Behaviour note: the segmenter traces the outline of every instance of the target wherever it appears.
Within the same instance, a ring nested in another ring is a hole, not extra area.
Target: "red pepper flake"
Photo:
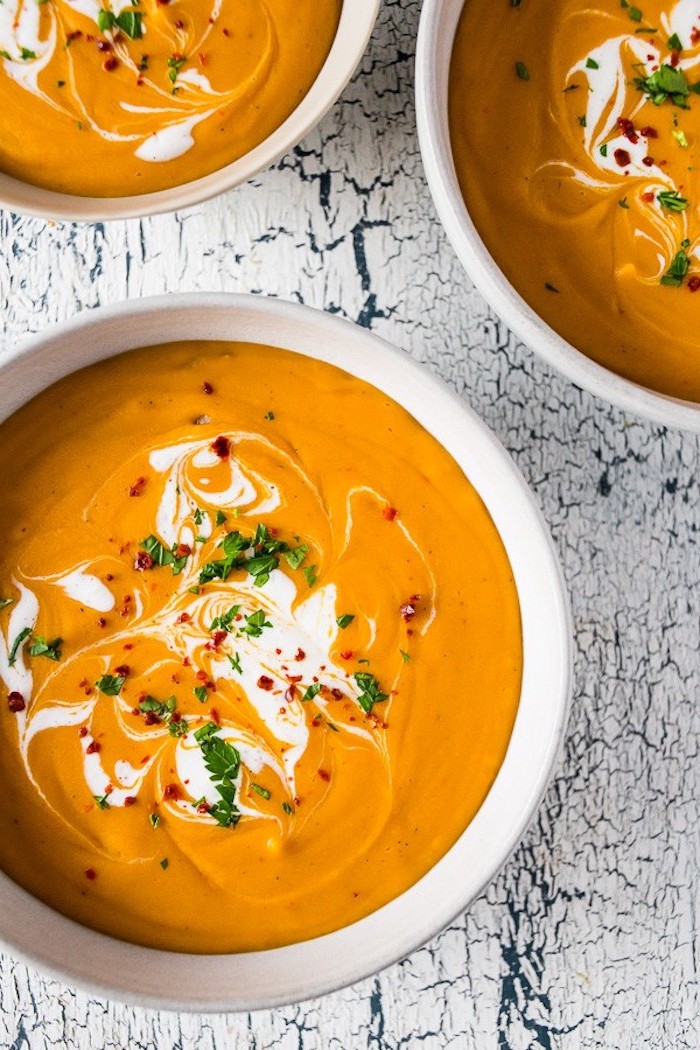
[[[205,800],[197,804],[197,812],[204,814],[209,812],[211,807],[209,803]]]
[[[82,726],[79,730],[79,738],[83,738],[88,735],[88,730],[86,726]]]
[[[700,276],[696,275],[693,275],[688,278],[687,282],[687,286],[690,292],[697,292],[700,287]]]
[[[116,667],[114,671],[114,674],[119,677],[128,677],[130,674],[130,670],[131,670],[129,665],[124,664]]]
[[[322,768],[318,768],[318,775],[323,781],[328,782],[330,781],[331,777],[330,773],[326,770]]]
[[[652,167],[655,162],[653,156],[647,156],[642,159],[643,164],[648,167]]]
[[[332,688],[330,691],[334,699],[338,700],[343,699],[344,694],[340,689],[336,688]]]
[[[297,693],[297,689],[295,685],[291,685],[286,689],[284,696],[287,703],[292,703],[296,699]],[[280,713],[282,714],[284,709],[280,709]]]
[[[304,650],[299,647],[296,652],[294,657],[295,661],[300,662],[306,658],[306,654]]]
[[[303,680],[303,675],[291,675],[287,674],[287,680],[291,683],[297,683]]]
[[[142,492],[147,480],[144,476],[140,476],[136,481],[129,489],[129,497],[136,497],[140,496]]]
[[[101,749],[100,743],[94,740],[86,747],[86,753],[89,754],[99,753]]]
[[[621,167],[627,167],[631,162],[629,151],[619,148],[614,151],[614,158],[617,164]]]
[[[105,618],[101,616],[97,618],[97,623],[98,627],[103,628],[106,626],[107,622],[106,618]]]
[[[383,515],[386,521],[394,521],[398,514],[398,511],[393,507],[387,505],[383,511]]]
[[[220,717],[217,709],[213,707],[210,710],[210,718],[215,724],[220,725]]]
[[[218,646],[226,639],[228,631],[221,629],[214,631],[212,637],[212,641],[215,646]]]
[[[184,623],[188,623],[191,619],[190,615],[186,612],[182,612],[177,618],[175,622],[178,624]]]
[[[340,658],[344,660],[351,660],[353,653],[351,650],[345,650],[340,652]]]
[[[180,558],[185,557],[189,557],[192,552],[190,545],[183,543],[179,543],[175,551],[175,555]]]
[[[266,691],[270,691],[273,687],[274,684],[273,679],[265,675],[261,675],[257,682],[257,686],[261,689]]]
[[[167,800],[172,799],[178,799],[180,795],[180,790],[178,785],[172,783],[165,786],[163,794],[163,798]]]
[[[8,694],[8,705],[10,712],[17,713],[25,709],[26,705],[23,695],[17,691],[13,691]]]
[[[642,200],[647,203],[652,203],[655,199],[655,195],[653,191],[646,191],[641,196]]]
[[[231,443],[229,438],[223,435],[219,435],[211,444],[211,449],[221,460],[225,460],[230,457],[231,447]]]
[[[212,384],[205,380],[202,384],[202,390],[204,394],[208,395],[212,395],[214,392],[214,388]]]
[[[136,553],[133,564],[135,570],[140,572],[152,569],[154,564],[153,559],[149,553],[143,550]]]
[[[84,874],[87,879],[91,881],[97,879],[97,874],[94,868],[90,867],[84,870]]]
[[[136,796],[127,796],[124,798],[123,805],[127,808],[133,806],[137,801]]]
[[[641,129],[640,133],[643,137],[647,138],[658,139],[658,131],[654,127],[650,126],[646,126]]]
[[[108,72],[114,71],[119,65],[119,61],[116,56],[112,55],[105,60],[103,64],[103,69]]]
[[[674,69],[679,65],[680,57],[680,52],[676,51],[672,51],[670,58],[670,64]]]
[[[696,45],[700,40],[700,29],[693,27],[690,34],[691,44]]]
[[[635,130],[633,122],[627,118],[621,117],[617,119],[617,124],[623,134],[632,144],[636,144],[639,140],[639,136]]]

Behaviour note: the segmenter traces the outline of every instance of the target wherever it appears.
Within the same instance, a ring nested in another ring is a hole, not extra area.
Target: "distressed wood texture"
[[[698,1048],[698,978],[698,758],[700,659],[697,440],[642,423],[571,387],[514,340],[468,283],[436,218],[424,179],[414,126],[413,59],[419,0],[387,0],[362,70],[317,132],[273,169],[243,188],[185,214],[104,226],[51,225],[3,214],[0,273],[5,345],[87,307],[151,293],[217,289],[263,292],[341,313],[377,331],[440,374],[482,415],[510,450],[534,490],[554,534],[573,596],[577,643],[575,701],[564,756],[535,823],[501,875],[469,910],[430,944],[370,981],[321,1000],[245,1017],[193,1017],[151,1013],[89,999],[4,959],[0,973],[0,1044],[7,1048],[275,1048],[493,1048]]]

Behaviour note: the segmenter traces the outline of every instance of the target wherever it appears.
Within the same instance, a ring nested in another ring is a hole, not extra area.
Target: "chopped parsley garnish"
[[[11,597],[12,598],[0,598],[0,610],[8,606],[13,603],[15,599]]]
[[[687,209],[689,205],[688,200],[681,196],[679,192],[675,190],[665,190],[659,192],[657,196],[658,203],[665,209],[674,212],[681,212]]]
[[[625,197],[619,200],[618,201],[618,206],[624,209],[629,210],[630,206],[627,200],[627,197]]]
[[[274,421],[275,417],[274,412],[270,410],[266,414],[264,418],[270,421]]]
[[[667,47],[672,51],[676,52],[680,52],[683,50],[683,46],[679,37],[677,33],[673,33],[669,38],[667,42]]]
[[[317,581],[317,565],[312,565],[303,568],[303,573],[309,587],[312,588]]]
[[[242,668],[240,660],[240,655],[237,653],[233,655],[228,655],[228,659],[233,669],[242,675]]]
[[[294,812],[292,806],[286,801],[282,803],[282,807],[283,811],[289,815],[292,815]]]
[[[382,692],[374,675],[369,672],[355,672],[353,676],[361,691],[358,697],[358,701],[363,710],[367,713],[371,712],[375,704],[382,702],[388,699],[388,695]]]
[[[105,794],[101,796],[94,795],[93,797],[98,807],[103,810],[110,808],[110,804],[109,801],[108,796],[109,795]]]
[[[194,735],[201,749],[205,765],[221,799],[209,808],[209,813],[221,827],[235,827],[240,819],[240,813],[235,803],[235,782],[239,774],[241,761],[238,750],[219,737],[220,727],[211,721],[197,730]]]
[[[599,149],[601,156],[606,157],[607,157],[608,151],[608,145],[606,144],[602,144]]]
[[[168,868],[169,863],[168,858],[162,858],[159,863],[162,869],[165,870]]]
[[[270,799],[271,795],[270,791],[262,786],[256,783],[252,783],[251,786],[252,790],[254,791],[266,800]]]
[[[208,689],[204,686],[194,687],[194,693],[201,704],[205,703],[207,699],[208,695]]]
[[[405,651],[400,649],[400,653],[404,662],[408,663],[411,659],[411,657],[409,653]]]
[[[524,62],[520,61],[516,61],[515,66],[516,73],[518,78],[524,81],[529,81],[530,77],[529,71],[527,67]]]
[[[61,650],[62,638],[58,637],[49,642],[40,635],[36,635],[33,643],[28,650],[31,656],[45,656],[54,661],[59,661],[61,658]]]
[[[203,522],[206,516],[206,512],[202,511],[200,508],[196,508],[194,515],[194,521],[195,525],[200,526]]]
[[[635,77],[634,86],[645,95],[654,105],[661,106],[667,99],[680,108],[689,109],[687,98],[690,90],[696,91],[697,85],[689,86],[683,71],[666,63],[647,77]]]
[[[340,629],[344,629],[348,627],[352,623],[355,618],[354,614],[344,614],[336,618],[336,623]]]
[[[226,516],[224,512],[219,509],[216,514],[215,522],[217,526],[220,526],[226,522]]]
[[[595,70],[599,69],[599,63],[590,57],[588,57],[585,64],[587,69]]]
[[[174,718],[176,711],[176,699],[173,694],[166,701],[160,701],[150,695],[143,699],[139,701],[139,708],[142,713],[151,713],[155,715],[167,724],[171,736],[178,737],[186,735],[188,731],[188,725],[185,719]]]
[[[215,617],[210,626],[210,631],[221,629],[229,632],[233,623],[240,610],[240,605],[237,604],[232,606],[224,613],[219,616]]]
[[[660,283],[665,286],[680,287],[682,284],[688,272],[690,265],[690,261],[685,249],[689,246],[689,241],[684,241],[681,248],[675,256],[669,268],[662,278]]]
[[[153,561],[154,565],[160,566],[164,566],[168,565],[172,567],[172,572],[174,576],[179,575],[185,567],[187,560],[187,555],[182,555],[177,553],[179,548],[178,544],[174,544],[169,550],[152,534],[140,543],[140,547],[146,551]]]
[[[298,569],[301,565],[308,553],[309,549],[306,544],[301,544],[291,550],[285,552],[284,556],[291,568]]]
[[[302,697],[302,701],[307,701],[312,700],[320,691],[323,685],[319,682],[311,684],[306,690]]]
[[[97,26],[103,32],[116,29],[120,30],[131,39],[139,39],[143,36],[142,13],[129,7],[116,15],[110,10],[102,9],[97,13]]]
[[[272,628],[272,623],[266,620],[266,613],[261,609],[249,614],[245,615],[245,625],[239,628],[239,633],[246,635],[251,638],[256,638],[261,636],[264,628]]]
[[[25,640],[31,633],[31,628],[27,627],[19,632],[11,647],[8,660],[9,666],[13,666],[15,664],[18,653]]]
[[[105,674],[94,683],[99,691],[108,696],[118,696],[126,680],[124,677]]]
[[[154,829],[158,828],[160,821],[160,816],[154,812],[149,815],[149,821]]]

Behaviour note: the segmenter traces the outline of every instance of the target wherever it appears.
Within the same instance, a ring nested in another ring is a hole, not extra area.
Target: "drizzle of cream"
[[[69,597],[80,604],[99,612],[109,612],[115,607],[115,599],[113,594],[99,578],[92,574],[84,571],[84,567],[79,567],[54,580],[55,584]]]

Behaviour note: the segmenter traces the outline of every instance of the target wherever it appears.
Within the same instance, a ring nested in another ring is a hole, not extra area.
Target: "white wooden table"
[[[698,439],[646,425],[584,394],[553,374],[507,333],[466,279],[435,216],[423,175],[414,126],[413,59],[419,0],[386,0],[364,67],[320,129],[273,169],[245,187],[190,213],[105,226],[61,226],[1,215],[0,272],[4,346],[90,306],[155,293],[195,290],[256,291],[323,307],[368,325],[443,376],[488,422],[516,458],[550,523],[572,592],[578,651],[574,707],[563,761],[523,846],[475,905],[433,942],[372,980],[318,1001],[249,1016],[215,1017],[149,1013],[79,995],[3,957],[0,967],[0,1046],[17,1050],[52,1048],[236,1048],[287,1050],[426,1047],[527,1048],[697,1048],[700,1043],[699,961],[700,623]]]

